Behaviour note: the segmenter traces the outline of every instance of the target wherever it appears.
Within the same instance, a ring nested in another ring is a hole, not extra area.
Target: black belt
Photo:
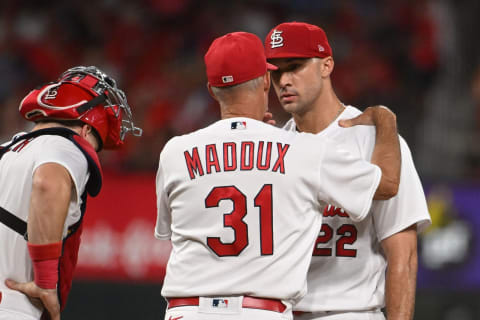
[[[27,223],[2,207],[0,207],[0,222],[2,223],[11,229],[15,231],[24,237],[25,240],[28,240],[27,229]]]

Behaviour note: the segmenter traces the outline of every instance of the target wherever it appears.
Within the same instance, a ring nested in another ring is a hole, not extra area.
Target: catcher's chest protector
[[[63,240],[62,255],[59,261],[59,270],[58,293],[61,309],[65,308],[67,297],[71,287],[74,269],[77,263],[82,227],[83,218],[86,208],[87,193],[92,197],[96,196],[100,192],[102,184],[102,172],[100,163],[97,154],[93,148],[88,142],[73,131],[67,128],[55,127],[34,131],[21,136],[16,137],[10,144],[0,149],[0,158],[11,149],[9,148],[22,140],[32,139],[42,135],[59,135],[71,141],[77,146],[87,159],[90,176],[84,192],[81,196],[82,201],[81,210],[81,216],[78,222],[68,227],[68,231],[67,236]],[[9,227],[23,236],[27,239],[26,231],[27,227],[27,223],[1,208],[3,211],[0,221],[5,223]],[[11,224],[1,221],[5,219],[10,221],[14,219],[16,223],[14,228]],[[43,319],[47,314],[45,311]]]

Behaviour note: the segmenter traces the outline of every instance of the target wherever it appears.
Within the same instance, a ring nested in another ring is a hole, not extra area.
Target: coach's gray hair
[[[213,87],[212,85],[211,89],[214,95],[220,100],[224,100],[226,96],[230,95],[240,89],[244,89],[253,92],[257,90],[259,86],[263,85],[263,75],[261,76],[256,78],[236,85],[224,87]]]

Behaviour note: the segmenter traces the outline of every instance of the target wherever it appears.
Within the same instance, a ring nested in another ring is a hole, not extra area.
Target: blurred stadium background
[[[325,29],[333,49],[335,62],[333,84],[342,102],[364,108],[375,103],[387,105],[397,113],[400,132],[409,143],[428,198],[433,226],[420,237],[420,261],[415,319],[460,320],[480,319],[480,240],[476,233],[480,230],[480,145],[477,140],[480,135],[480,44],[477,37],[480,30],[480,0],[264,0],[248,1],[148,0],[49,1],[39,0],[1,0],[0,5],[0,138],[5,142],[16,132],[30,129],[17,113],[18,104],[30,89],[53,79],[66,69],[75,65],[96,65],[112,75],[126,92],[136,120],[144,130],[144,138],[129,140],[122,151],[102,153],[106,181],[100,198],[89,202],[78,270],[64,319],[163,319],[164,302],[160,295],[165,263],[169,253],[169,245],[153,239],[155,215],[154,181],[159,152],[171,136],[185,133],[209,124],[219,117],[216,105],[207,93],[203,56],[212,40],[225,33],[239,30],[253,32],[263,39],[272,26],[285,21],[303,21],[319,25]],[[280,125],[288,118],[272,93],[271,109]]]

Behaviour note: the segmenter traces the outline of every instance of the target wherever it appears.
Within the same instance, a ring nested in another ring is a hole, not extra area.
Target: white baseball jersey
[[[402,158],[401,177],[398,194],[388,201],[374,201],[369,215],[362,222],[355,222],[348,209],[341,206],[331,205],[325,207],[323,213],[323,224],[315,244],[311,264],[308,275],[308,293],[301,302],[296,305],[293,309],[308,312],[335,311],[357,311],[381,308],[385,305],[384,297],[386,260],[380,245],[380,241],[416,223],[419,232],[431,223],[422,186],[414,166],[409,148],[402,137],[400,142]],[[331,138],[345,146],[356,155],[360,156],[364,159],[371,160],[375,142],[375,126],[357,126],[345,129],[338,126],[339,122],[335,121],[316,136]],[[337,120],[353,118],[362,112],[348,105]],[[293,118],[283,128],[292,131],[297,130]]]
[[[160,239],[171,239],[173,248],[168,262],[162,293],[166,297],[237,295],[247,295],[295,302],[305,294],[307,270],[311,259],[311,252],[321,221],[319,211],[327,202],[348,207],[355,219],[363,219],[368,212],[381,176],[379,167],[351,155],[326,139],[314,135],[289,132],[249,118],[235,118],[222,120],[193,133],[171,139],[161,153],[156,183],[158,212],[155,236]]]
[[[70,141],[60,136],[48,135],[43,135],[30,140],[24,140],[12,146],[9,151],[4,154],[0,161],[0,206],[12,213],[24,221],[28,219],[33,174],[38,167],[46,163],[58,163],[67,169],[72,179],[74,187],[64,228],[64,237],[66,234],[68,226],[72,225],[80,219],[81,215],[80,205],[83,203],[80,197],[84,191],[89,174],[86,158],[79,149]],[[19,292],[8,289],[4,283],[7,278],[20,282],[26,282],[33,281],[33,272],[31,260],[28,252],[26,239],[0,222],[0,290],[2,297],[0,304],[0,315],[4,311],[16,312],[28,315],[38,319],[43,310],[34,306],[26,296]]]

